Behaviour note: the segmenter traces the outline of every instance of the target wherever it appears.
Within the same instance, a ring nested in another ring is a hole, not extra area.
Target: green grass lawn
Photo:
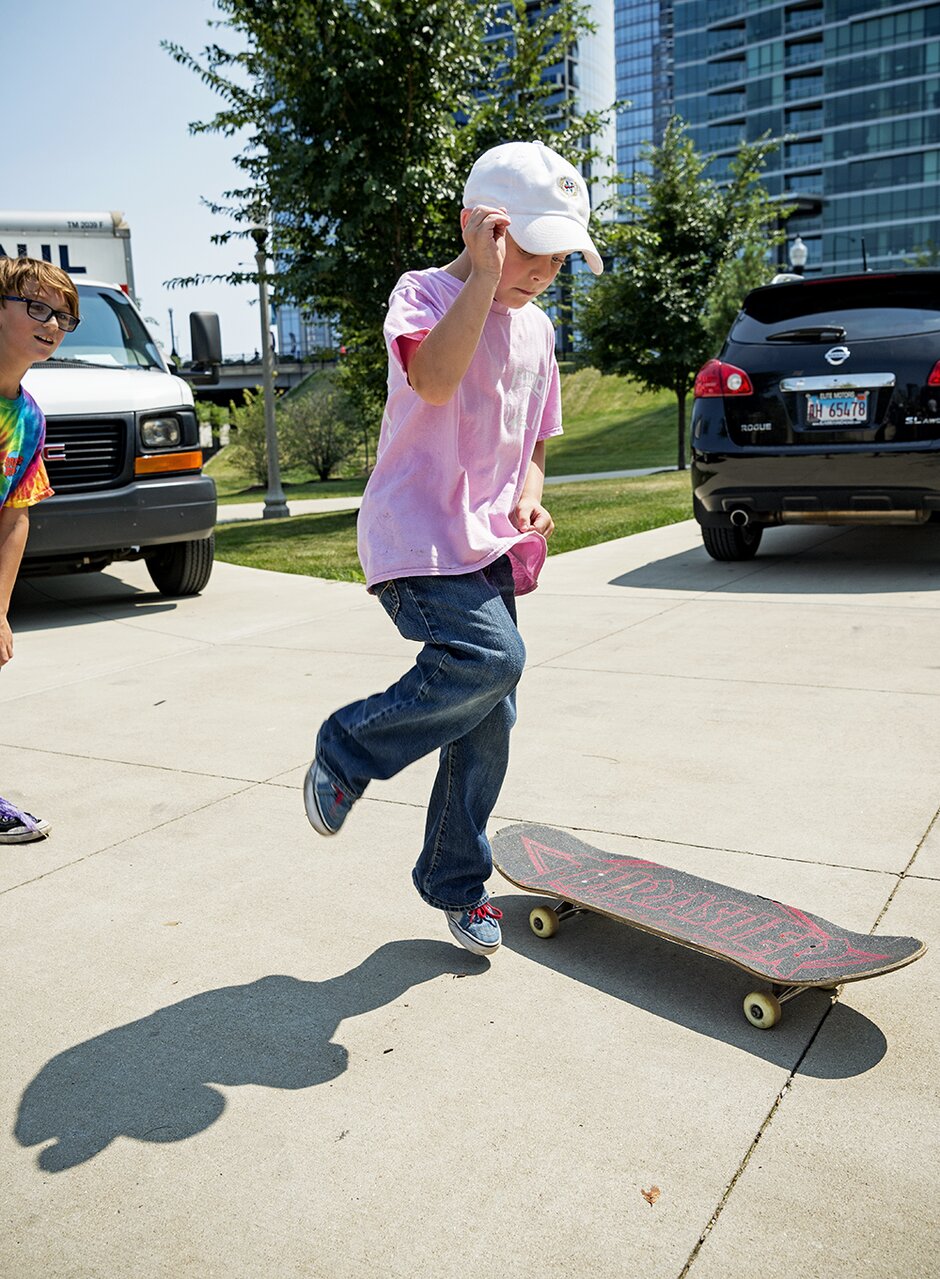
[[[543,500],[555,521],[555,531],[549,542],[549,555],[555,555],[692,518],[691,484],[688,471],[673,471],[648,476],[555,485],[546,488]]]
[[[547,459],[550,473],[565,475],[675,465],[676,448],[676,402],[670,392],[645,392],[623,377],[601,375],[596,369],[588,368],[561,376],[565,435],[549,441]],[[223,504],[264,500],[265,486],[253,486],[232,465],[224,449],[209,461],[205,471],[215,479],[219,501]],[[357,496],[363,491],[365,478],[362,474],[320,483],[306,474],[285,471],[282,480],[287,499]]]
[[[674,396],[668,392],[646,392],[623,377],[602,375],[592,367],[562,376],[564,435],[550,440],[546,449],[549,473],[564,475],[676,465],[677,408]]]
[[[553,485],[546,488],[545,503],[555,519],[556,531],[549,543],[549,554],[556,554],[691,518],[691,493],[688,473],[674,471],[650,476]],[[356,552],[356,511],[295,516],[282,520],[255,520],[216,527],[216,557],[222,561],[269,570],[348,581],[364,581]]]
[[[223,449],[213,456],[204,468],[205,472],[215,480],[219,505],[263,501],[267,486],[253,486],[241,472],[234,467],[229,457],[227,449]],[[282,475],[282,485],[288,499],[360,496],[364,491],[365,477],[339,478],[323,482],[312,480],[306,475],[285,471]]]
[[[600,375],[594,368],[562,375],[565,434],[548,442],[548,474],[569,475],[675,465],[676,404],[670,393],[645,393],[624,378]],[[548,546],[552,555],[691,518],[691,494],[688,473],[671,471],[652,476],[568,483],[547,486],[544,499],[555,520],[556,530]],[[356,552],[356,511],[292,516],[284,520],[256,520],[218,526],[216,533],[216,555],[220,560],[263,569],[351,581],[364,581]],[[363,476],[312,483],[307,476],[285,473],[284,486],[287,499],[358,496],[364,487]],[[209,463],[206,471],[215,478],[221,503],[263,500],[264,488],[248,486],[222,450]]]

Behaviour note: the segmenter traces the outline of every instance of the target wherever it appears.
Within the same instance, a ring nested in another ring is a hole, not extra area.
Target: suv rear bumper
[[[700,455],[693,451],[691,466],[694,515],[703,527],[729,527],[733,511],[745,511],[748,522],[763,525],[809,522],[858,523],[876,521],[889,523],[925,520],[940,509],[940,450],[901,453],[797,454]]]
[[[88,553],[120,558],[139,549],[209,537],[215,528],[217,503],[214,480],[202,474],[136,481],[117,489],[57,495],[30,508],[30,527],[23,568],[28,572],[30,561],[76,558]]]

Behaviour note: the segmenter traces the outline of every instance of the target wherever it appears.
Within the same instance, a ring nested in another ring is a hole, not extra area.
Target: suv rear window
[[[731,329],[730,341],[740,343],[761,343],[771,340],[786,341],[788,333],[794,341],[802,331],[820,329],[819,341],[832,341],[832,329],[843,329],[845,340],[940,333],[940,272],[922,273],[909,272],[893,275],[849,277],[763,287],[748,295]]]

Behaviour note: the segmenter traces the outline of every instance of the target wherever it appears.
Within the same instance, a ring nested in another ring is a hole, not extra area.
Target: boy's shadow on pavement
[[[465,975],[485,972],[490,963],[445,943],[418,940],[387,943],[352,971],[323,982],[302,981],[285,975],[270,975],[248,984],[223,988],[199,994],[65,1050],[49,1062],[25,1089],[14,1133],[22,1146],[50,1143],[38,1154],[38,1166],[46,1172],[61,1172],[93,1158],[119,1136],[154,1142],[180,1141],[207,1129],[224,1112],[225,1098],[216,1087],[252,1084],[283,1089],[307,1088],[334,1079],[347,1068],[348,1051],[332,1039],[341,1021],[392,1003],[413,986],[446,974]]]

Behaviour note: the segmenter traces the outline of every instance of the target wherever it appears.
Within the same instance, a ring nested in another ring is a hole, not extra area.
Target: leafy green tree
[[[540,73],[558,63],[589,24],[585,5],[569,0],[529,13],[524,0],[500,10],[502,25],[491,38],[495,7],[449,0],[216,0],[228,27],[240,35],[244,47],[236,53],[212,43],[197,56],[170,42],[164,46],[177,61],[193,69],[225,102],[213,119],[190,126],[195,133],[247,134],[248,142],[236,160],[246,182],[212,207],[235,224],[215,237],[218,242],[242,233],[265,210],[273,210],[272,244],[279,258],[274,300],[289,300],[337,316],[348,353],[345,365],[351,391],[366,419],[378,423],[384,397],[385,359],[381,328],[389,293],[403,271],[448,262],[459,250],[460,195],[471,161],[486,147],[511,138],[551,137],[553,146],[572,157],[580,156],[583,139],[600,126],[601,116],[579,117],[572,103],[556,104]],[[247,271],[222,277],[234,283],[255,278]]]
[[[940,265],[940,247],[929,237],[925,245],[915,249],[911,255],[904,257],[903,262],[908,266],[919,269],[930,268],[935,268]]]
[[[218,436],[222,427],[229,424],[231,420],[231,409],[206,400],[196,399],[195,404],[195,411],[200,425],[210,424],[214,436]]]
[[[780,225],[790,211],[772,200],[759,181],[767,156],[777,145],[767,140],[742,145],[731,166],[728,183],[720,184],[704,174],[711,159],[698,154],[681,118],[670,120],[661,146],[646,148],[649,171],[636,174],[641,192],[620,202],[623,219],[608,230],[609,269],[593,285],[578,312],[580,328],[592,362],[602,371],[632,376],[648,389],[670,389],[677,399],[677,464],[681,470],[686,466],[686,400],[700,365],[716,352],[746,290],[773,277],[772,248],[785,237]]]

